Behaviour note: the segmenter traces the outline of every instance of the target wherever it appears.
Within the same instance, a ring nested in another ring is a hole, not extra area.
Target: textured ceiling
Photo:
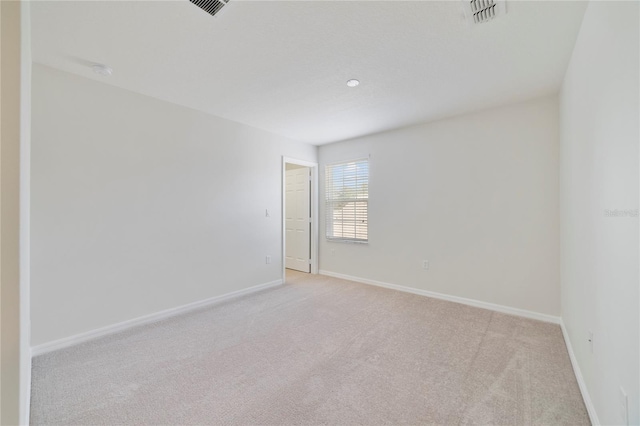
[[[40,63],[276,133],[295,140],[317,144],[336,141],[557,92],[569,60],[586,5],[580,1],[507,1],[508,13],[486,24],[469,26],[463,18],[462,1],[233,1],[214,17],[186,1],[32,1],[33,59]],[[93,73],[86,64],[90,62],[106,63],[115,70],[108,79]],[[362,81],[357,88],[348,88],[345,83],[352,77]]]

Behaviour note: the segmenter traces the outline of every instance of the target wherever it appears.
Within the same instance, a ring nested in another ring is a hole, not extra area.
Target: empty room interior
[[[640,143],[640,3],[633,1],[256,1],[234,0],[107,1],[15,1],[0,2],[2,41],[2,253],[2,424],[139,425],[235,424],[244,425],[361,424],[640,425]]]

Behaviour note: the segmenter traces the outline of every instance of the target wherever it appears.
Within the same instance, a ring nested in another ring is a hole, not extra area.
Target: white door
[[[310,168],[306,167],[301,167],[291,170],[286,170],[285,177],[285,220],[286,240],[285,267],[287,268],[309,273],[310,271]]]

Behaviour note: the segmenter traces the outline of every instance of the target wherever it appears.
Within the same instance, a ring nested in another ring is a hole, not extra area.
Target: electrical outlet
[[[625,391],[621,386],[619,389],[620,408],[620,412],[621,420],[623,421],[622,425],[629,425],[628,410],[628,397]]]
[[[427,260],[423,260],[422,264],[422,268],[425,270],[429,270],[429,261]]]
[[[587,339],[589,343],[590,353],[593,354],[593,341],[594,337],[593,332],[589,330],[588,333]]]
[[[267,264],[271,264],[271,256],[267,255],[265,259],[266,263]]]

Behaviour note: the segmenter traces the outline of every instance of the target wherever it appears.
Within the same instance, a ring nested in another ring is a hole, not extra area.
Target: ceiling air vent
[[[213,16],[215,16],[230,0],[188,0],[192,3],[205,11]]]
[[[465,7],[465,15],[468,21],[473,24],[478,24],[487,22],[498,16],[506,13],[506,5],[504,0],[463,0]]]

